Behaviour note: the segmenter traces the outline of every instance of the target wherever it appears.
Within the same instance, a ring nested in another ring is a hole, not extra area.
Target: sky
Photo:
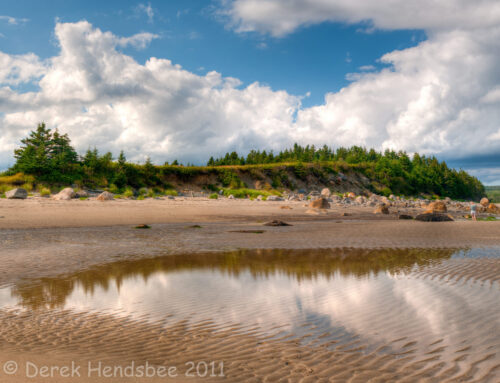
[[[18,1],[0,4],[0,170],[13,165],[13,150],[40,121],[69,135],[79,153],[93,147],[116,154],[123,149],[130,161],[143,162],[149,156],[156,164],[177,159],[201,165],[210,157],[236,150],[242,155],[252,149],[281,150],[295,143],[337,146],[359,145],[380,150],[390,149],[434,155],[479,177],[486,184],[500,184],[500,3],[495,0],[422,0],[417,3],[404,0],[263,0],[105,1]]]

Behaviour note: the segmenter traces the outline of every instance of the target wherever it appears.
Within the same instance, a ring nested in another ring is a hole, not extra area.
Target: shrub
[[[212,193],[214,194],[210,194],[209,198],[212,199],[218,199],[218,194],[216,193]]]
[[[45,189],[44,187],[40,189],[40,196],[44,197],[46,196],[50,196],[51,192],[50,189],[46,188]]]
[[[120,192],[119,188],[114,184],[111,184],[108,189],[109,192],[113,194],[119,194]]]
[[[178,192],[174,189],[168,189],[170,190],[165,190],[164,194],[168,196],[178,196]]]
[[[134,196],[134,193],[132,189],[128,188],[124,191],[123,196],[126,198],[130,198]]]
[[[250,198],[255,198],[260,195],[266,198],[271,195],[274,195],[281,196],[281,192],[274,190],[270,191],[250,189],[244,188],[240,188],[242,189],[223,189],[223,193],[226,197],[230,195],[232,195],[236,198],[247,198],[247,196]]]

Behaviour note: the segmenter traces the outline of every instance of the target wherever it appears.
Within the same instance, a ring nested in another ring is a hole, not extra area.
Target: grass
[[[218,199],[218,195],[217,193],[213,193],[211,194],[210,194],[209,198],[212,199]]]
[[[141,224],[143,225],[139,225],[134,228],[136,229],[151,229],[151,226],[146,224]]]
[[[228,189],[223,189],[223,194],[227,197],[232,194],[236,198],[247,198],[247,196],[250,198],[255,198],[259,196],[259,195],[266,198],[272,195],[280,196],[282,195],[279,191],[275,190],[270,191],[250,189],[246,188],[235,189],[231,189],[227,188]]]
[[[0,185],[13,185],[18,186],[23,185],[27,183],[34,183],[35,180],[33,176],[26,175],[22,173],[17,173],[17,174],[10,176],[1,176],[0,179]]]

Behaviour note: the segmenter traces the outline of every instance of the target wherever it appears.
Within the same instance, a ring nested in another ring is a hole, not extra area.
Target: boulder
[[[355,198],[355,202],[359,203],[360,204],[364,204],[366,201],[365,197],[361,196],[359,196]]]
[[[323,188],[321,192],[321,196],[325,198],[329,198],[331,195],[331,191],[327,188]]]
[[[283,221],[278,220],[274,220],[269,222],[268,222],[263,225],[266,226],[293,226]]]
[[[109,201],[114,199],[114,197],[112,193],[106,191],[102,193],[97,197],[98,202],[99,201]]]
[[[500,210],[496,204],[490,203],[488,206],[486,211],[489,213],[495,213],[495,214],[500,212]]]
[[[68,187],[69,188],[65,188],[62,190],[57,194],[52,197],[55,200],[70,200],[76,196],[76,194],[73,189]]]
[[[426,212],[431,213],[446,213],[447,211],[447,207],[444,201],[435,201],[435,202],[431,202],[426,208]]]
[[[484,197],[480,200],[480,204],[484,207],[487,207],[489,205],[489,201],[488,198]]]
[[[313,209],[326,209],[330,208],[330,203],[324,198],[319,198],[309,203],[309,207]]]
[[[388,197],[383,196],[380,198],[380,202],[381,202],[386,205],[389,206],[393,205],[392,204]]]
[[[436,222],[455,221],[449,215],[441,213],[433,212],[427,212],[420,214],[415,217],[415,220],[426,222]]]
[[[284,199],[278,196],[272,195],[267,197],[267,201],[283,201]]]
[[[230,195],[229,194],[228,199],[234,199],[235,198],[234,195]]]
[[[400,214],[398,217],[398,219],[403,220],[412,220],[414,219],[413,216],[406,214]]]
[[[9,191],[5,192],[5,195],[7,199],[26,199],[28,196],[28,194],[26,190],[22,188],[16,188]]]
[[[330,199],[334,202],[340,202],[342,198],[339,196],[335,194],[333,195],[331,195]]]
[[[389,207],[385,204],[381,204],[377,206],[373,212],[375,214],[389,214]]]
[[[263,196],[262,195],[258,195],[256,198],[257,201],[262,201],[263,200]]]
[[[392,193],[389,197],[390,200],[396,200],[396,196],[393,194]]]

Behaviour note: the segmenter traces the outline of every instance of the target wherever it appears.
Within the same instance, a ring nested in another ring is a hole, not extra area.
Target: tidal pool
[[[355,353],[363,357],[391,356],[395,359],[404,359],[404,366],[420,364],[414,370],[432,366],[430,376],[481,381],[500,381],[500,287],[497,279],[500,259],[498,250],[402,249],[359,250],[355,249],[325,249],[321,250],[258,250],[217,253],[171,255],[152,259],[111,263],[69,275],[26,281],[0,289],[0,303],[3,311],[21,313],[45,313],[70,312],[74,314],[103,314],[144,323],[159,323],[165,327],[181,322],[194,328],[200,323],[209,323],[212,334],[229,330],[239,334],[249,333],[272,341],[296,341],[300,346]]]

